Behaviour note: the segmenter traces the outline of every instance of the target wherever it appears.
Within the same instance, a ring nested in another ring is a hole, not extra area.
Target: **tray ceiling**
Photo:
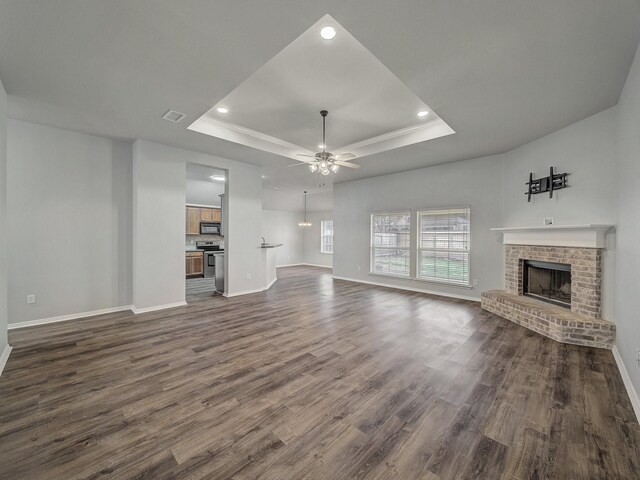
[[[436,113],[330,15],[325,15],[231,92],[210,108],[205,114],[190,125],[188,129],[291,158],[297,158],[297,154],[316,152],[321,141],[321,109],[327,109],[327,148],[334,152],[347,151],[359,156],[369,155],[455,133]],[[324,40],[319,31],[326,26],[334,27],[337,35],[331,40]],[[418,117],[418,111],[428,111],[427,117]],[[217,110],[222,107],[229,110],[226,114]]]

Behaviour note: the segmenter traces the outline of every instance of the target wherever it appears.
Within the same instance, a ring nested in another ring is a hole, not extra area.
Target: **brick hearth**
[[[591,318],[574,313],[565,308],[527,297],[511,294],[504,291],[495,290],[482,293],[482,308],[555,340],[560,342],[609,349],[613,347],[615,339],[615,324],[606,320]]]
[[[481,299],[482,308],[555,340],[566,343],[604,348],[612,348],[615,340],[615,324],[601,318],[602,256],[602,248],[564,247],[508,244],[505,248],[505,291],[496,290],[483,293]],[[523,269],[525,260],[534,260],[571,265],[571,310],[528,297],[523,296]]]

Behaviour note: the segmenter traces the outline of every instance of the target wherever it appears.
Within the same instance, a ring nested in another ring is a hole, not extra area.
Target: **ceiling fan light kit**
[[[326,118],[328,114],[328,110],[321,110],[320,113],[323,120],[323,129],[322,142],[319,146],[323,150],[313,156],[304,154],[298,154],[299,156],[310,157],[314,159],[307,161],[303,160],[304,163],[308,165],[311,172],[314,173],[319,172],[322,176],[327,176],[333,173],[337,173],[340,167],[343,166],[350,168],[359,168],[359,164],[347,163],[356,156],[351,153],[335,154],[326,151]]]

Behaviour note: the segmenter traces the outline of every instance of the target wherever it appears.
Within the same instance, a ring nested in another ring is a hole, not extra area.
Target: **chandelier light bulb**
[[[313,174],[314,173],[318,170],[318,165],[314,164],[310,165],[309,166],[310,170]]]
[[[322,175],[326,176],[330,174],[330,170],[326,168],[324,170],[323,168],[321,172],[322,174]]]
[[[299,222],[298,225],[300,227],[307,227],[311,226],[311,221],[310,223],[307,219],[307,191],[304,191],[304,221]]]
[[[339,165],[335,164],[332,164],[330,168],[332,172],[336,173],[338,170],[339,169]]]

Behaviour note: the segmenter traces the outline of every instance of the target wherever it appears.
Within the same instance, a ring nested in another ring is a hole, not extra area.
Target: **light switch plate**
[[[35,304],[36,302],[36,296],[32,294],[28,295],[27,294],[26,300],[27,304]]]
[[[544,217],[543,224],[546,225],[553,225],[554,223],[554,217]]]

